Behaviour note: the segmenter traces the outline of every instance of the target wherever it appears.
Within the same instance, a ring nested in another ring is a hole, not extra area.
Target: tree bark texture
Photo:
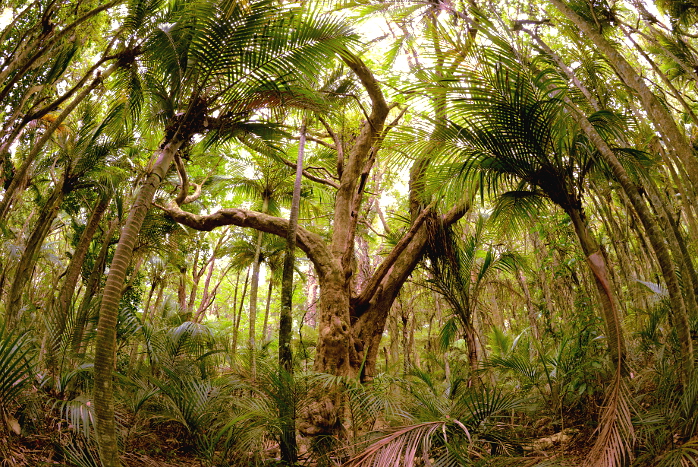
[[[130,263],[139,232],[153,199],[154,194],[172,163],[175,154],[184,142],[181,138],[174,137],[156,153],[157,158],[146,180],[141,187],[130,209],[112,260],[103,293],[98,324],[95,351],[94,378],[94,399],[96,419],[96,431],[101,461],[104,467],[119,467],[116,426],[114,415],[114,399],[112,374],[115,368],[116,332],[120,301],[128,267]]]
[[[22,294],[27,284],[31,279],[40,249],[50,231],[53,222],[57,216],[65,194],[64,190],[66,182],[64,174],[55,186],[43,207],[32,232],[28,239],[21,257],[16,269],[15,275],[7,299],[6,318],[8,326],[13,327],[19,318],[22,301]]]
[[[56,327],[56,335],[60,339],[65,329],[70,307],[77,282],[91,243],[101,221],[103,216],[107,209],[111,200],[111,196],[103,195],[95,206],[87,222],[84,230],[74,250],[69,264],[65,274],[65,279],[60,291],[55,311]]]

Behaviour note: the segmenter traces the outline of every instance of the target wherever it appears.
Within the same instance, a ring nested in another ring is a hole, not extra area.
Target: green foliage
[[[4,415],[11,409],[18,396],[33,379],[35,353],[33,344],[28,334],[19,334],[10,332],[3,324],[0,328],[0,409]]]
[[[483,457],[496,453],[512,453],[516,451],[516,442],[500,422],[501,417],[508,417],[512,411],[523,408],[523,400],[484,385],[467,386],[465,380],[444,387],[442,383],[433,381],[428,374],[415,370],[414,379],[401,381],[403,400],[398,415],[412,423],[379,433],[372,433],[365,442],[365,447],[348,462],[349,466],[391,465],[410,466],[417,465],[425,459],[432,458],[436,465],[471,465],[470,459]]]

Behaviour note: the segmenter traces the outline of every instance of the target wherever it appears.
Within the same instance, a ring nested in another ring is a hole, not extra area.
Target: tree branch
[[[210,231],[217,227],[231,225],[242,227],[248,227],[260,231],[273,234],[285,238],[289,224],[288,220],[253,211],[238,208],[222,209],[212,214],[206,215],[198,215],[184,211],[174,203],[163,206],[153,203],[156,207],[162,210],[178,223],[200,231]],[[322,237],[299,226],[296,239],[298,245],[313,263],[320,278],[330,273],[336,266]]]
[[[384,277],[388,272],[400,255],[406,248],[421,227],[427,217],[432,211],[434,202],[424,209],[415,220],[409,230],[401,239],[380,265],[365,285],[361,293],[355,300],[356,307],[358,308],[367,303],[375,293]]]
[[[330,186],[336,189],[339,189],[339,184],[333,181],[321,178],[310,173],[304,168],[302,171],[304,177],[308,178],[310,180],[326,185]],[[283,158],[279,158],[284,164],[291,168],[296,169],[296,164]]]
[[[320,116],[316,115],[318,119],[322,124],[325,128],[334,142],[336,147],[337,153],[337,176],[341,179],[344,163],[344,148],[341,139],[333,130],[327,122]]]

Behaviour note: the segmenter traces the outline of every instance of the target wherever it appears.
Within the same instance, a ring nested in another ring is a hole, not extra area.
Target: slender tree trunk
[[[250,287],[249,318],[249,326],[248,347],[250,352],[251,372],[253,380],[256,376],[256,332],[257,310],[259,278],[261,263],[261,251],[263,239],[263,232],[259,231],[256,240],[254,257]],[[263,202],[262,212],[266,213],[269,202],[269,197],[265,195]]]
[[[76,246],[65,274],[65,279],[62,287],[60,291],[55,313],[55,317],[57,321],[56,329],[57,337],[60,338],[64,332],[73,296],[90,244],[109,205],[111,197],[103,194],[91,214]]]
[[[65,175],[63,175],[45,203],[38,218],[33,231],[26,243],[25,248],[16,269],[15,276],[7,297],[7,306],[5,315],[8,326],[13,327],[18,319],[22,303],[22,294],[26,285],[31,279],[33,270],[36,263],[38,253],[46,238],[57,215],[64,197]]]
[[[102,467],[120,467],[118,455],[116,426],[114,415],[113,371],[115,366],[116,332],[119,304],[121,298],[127,270],[131,260],[137,237],[150,206],[154,195],[174,159],[175,154],[185,141],[175,136],[158,151],[156,160],[145,182],[141,187],[131,208],[113,257],[102,298],[96,342],[94,372],[94,401],[96,420],[96,430]]]
[[[627,368],[625,360],[626,351],[620,318],[618,312],[615,295],[612,289],[611,281],[609,280],[607,266],[598,244],[589,228],[585,217],[582,211],[578,209],[570,209],[566,211],[571,219],[581,246],[587,260],[587,264],[592,272],[594,281],[600,300],[605,324],[609,350],[614,364],[626,372]]]
[[[113,219],[104,235],[101,247],[89,276],[87,282],[80,306],[77,311],[71,339],[71,348],[74,355],[79,354],[82,346],[82,340],[90,308],[94,305],[93,301],[106,265],[106,260],[113,233],[119,225],[118,219]]]
[[[93,80],[92,83],[73,99],[44,132],[40,138],[33,144],[30,152],[16,172],[6,190],[0,203],[0,219],[5,219],[13,201],[16,196],[19,189],[24,183],[30,168],[45,145],[50,139],[53,134],[73,110],[101,83],[118,68],[118,64],[114,64]]]
[[[189,315],[191,320],[195,322],[194,315],[194,307],[196,300],[200,280],[206,268],[205,264],[199,269],[198,265],[201,252],[197,247],[191,269],[192,283],[188,299],[185,299],[186,303],[185,311]]]
[[[691,337],[687,310],[666,240],[657,223],[651,214],[636,185],[630,179],[627,173],[613,151],[585,116],[578,112],[577,120],[584,131],[598,150],[601,157],[609,166],[614,176],[623,189],[639,218],[650,241],[665,280],[672,304],[672,309],[681,349],[681,358],[684,381],[688,381],[694,366],[693,345]]]
[[[248,267],[246,274],[240,299],[240,302],[237,313],[234,317],[234,323],[232,351],[235,355],[237,351],[237,345],[239,333],[239,330],[241,323],[242,314],[244,306],[244,301],[246,296],[249,280],[250,274],[250,270]]]
[[[215,253],[209,261],[207,268],[207,274],[204,283],[204,289],[203,289],[201,301],[193,318],[193,322],[199,323],[201,322],[207,309],[209,308],[215,298],[220,281],[218,283],[211,292],[210,288],[210,284],[213,274],[215,266]],[[225,275],[230,268],[229,266],[221,275]]]
[[[304,121],[300,129],[300,138],[296,166],[296,172],[289,221],[282,275],[281,294],[281,306],[279,330],[279,351],[278,358],[280,370],[291,376],[288,380],[292,381],[293,369],[293,357],[291,345],[292,339],[292,312],[293,278],[295,259],[295,252],[303,168],[304,154],[306,139],[306,125]],[[280,447],[282,461],[291,464],[296,463],[298,459],[296,439],[296,416],[294,404],[284,404],[279,409],[282,422],[282,430]],[[291,388],[282,388],[287,391],[287,395],[291,395]]]
[[[693,150],[685,135],[681,131],[671,115],[647,85],[645,81],[622,54],[603,35],[595,25],[591,24],[572,9],[562,0],[551,0],[552,4],[566,17],[572,22],[595,44],[598,49],[606,58],[626,85],[637,93],[648,115],[661,133],[667,147],[676,154],[688,172],[694,191],[698,180],[698,163]]]
[[[688,320],[688,312],[673,265],[669,249],[655,219],[651,214],[636,185],[631,180],[612,150],[586,117],[569,99],[565,99],[566,103],[576,111],[575,117],[577,121],[598,150],[601,157],[609,166],[614,176],[620,184],[644,227],[660,266],[672,303],[681,349],[681,357],[684,381],[691,375],[694,365],[693,348]],[[671,116],[624,57],[593,27],[560,0],[552,0],[552,3],[596,44],[629,87],[636,90],[648,114],[662,132],[667,144],[673,148],[694,182],[698,179],[698,163],[689,144]],[[567,68],[568,76],[574,76],[573,72]],[[693,306],[696,301],[691,299],[689,306]],[[698,315],[698,310],[693,310],[692,315]],[[689,185],[692,192],[696,185]],[[668,161],[670,168],[673,161]]]
[[[468,351],[468,359],[470,367],[471,375],[469,379],[469,382],[474,380],[474,375],[475,375],[479,365],[479,357],[477,339],[477,332],[473,322],[474,316],[470,313],[469,319],[463,321],[464,331],[464,338],[466,343],[466,347]]]
[[[533,338],[537,341],[539,341],[541,336],[539,331],[537,315],[524,274],[519,270],[516,275],[517,279],[522,290],[525,298],[527,311],[527,315]]]
[[[186,287],[186,283],[187,273],[186,266],[180,266],[179,273],[179,278],[177,292],[179,313],[183,314],[187,312],[188,307],[187,306]]]
[[[269,320],[271,300],[272,298],[273,286],[272,275],[270,271],[268,281],[269,279],[266,301],[264,319],[263,324],[262,335],[262,339],[269,340],[268,335]]]

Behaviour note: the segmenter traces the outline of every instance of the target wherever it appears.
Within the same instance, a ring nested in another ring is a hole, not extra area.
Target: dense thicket
[[[698,275],[694,261],[698,236],[698,5],[693,0],[621,1],[367,1],[291,3],[261,0],[10,1],[0,2],[0,322],[0,458],[8,465],[249,465],[446,466],[505,465],[684,466],[698,463],[698,378],[693,340],[698,330]]]

